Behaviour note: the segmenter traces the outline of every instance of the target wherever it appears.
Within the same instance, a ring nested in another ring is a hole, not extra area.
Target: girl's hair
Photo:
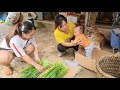
[[[57,15],[56,15],[54,19],[55,25],[55,30],[58,26],[62,27],[62,21],[65,21],[67,24],[67,20],[66,17],[62,16],[64,15],[59,14]]]
[[[80,27],[81,32],[84,33],[84,25],[76,24],[75,23],[75,27]]]
[[[10,47],[9,44],[11,38],[16,35],[22,36],[22,32],[26,34],[32,31],[33,29],[36,30],[36,28],[31,21],[27,20],[22,23],[18,22],[15,27],[14,31],[12,32],[8,35],[7,35],[5,39],[6,39],[7,46]]]

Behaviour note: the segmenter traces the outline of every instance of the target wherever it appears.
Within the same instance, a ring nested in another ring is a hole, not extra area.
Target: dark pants
[[[58,44],[57,48],[59,52],[65,52],[68,48],[72,48],[77,51],[78,51],[79,45],[70,47],[63,46],[62,44]],[[74,40],[76,38],[74,37],[70,40]]]

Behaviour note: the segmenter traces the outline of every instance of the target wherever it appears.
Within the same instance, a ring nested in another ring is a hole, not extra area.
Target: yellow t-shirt
[[[59,30],[59,28],[56,29],[54,33],[55,38],[58,43],[67,42],[65,41],[69,42],[72,37],[73,37],[75,24],[71,22],[68,22],[67,24],[69,28],[69,32],[70,33],[66,34],[63,32]]]

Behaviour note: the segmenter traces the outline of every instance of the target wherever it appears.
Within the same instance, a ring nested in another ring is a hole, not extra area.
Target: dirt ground
[[[74,55],[72,49],[68,49],[67,51],[68,53],[63,57],[58,57],[57,54],[58,53],[57,48],[57,43],[53,35],[54,29],[54,25],[53,21],[40,21],[46,26],[44,27],[38,28],[36,33],[35,35],[38,46],[39,44],[39,49],[40,53],[39,54],[41,58],[45,58],[54,63],[54,61],[61,60],[59,61],[72,60],[74,59]],[[15,58],[12,62],[11,64],[14,69],[14,70],[13,74],[9,76],[10,75],[5,75],[2,70],[3,70],[3,68],[0,64],[0,78],[19,78],[20,76],[20,72],[22,71],[29,66],[27,63],[23,62],[22,63],[20,58]],[[13,28],[15,27],[7,25],[3,23],[0,23],[0,43],[1,43],[3,39],[9,32],[13,31]],[[74,78],[95,78],[97,77],[95,73],[88,70],[84,68],[82,68],[79,72]],[[109,52],[112,52],[112,49],[108,46],[104,47],[103,49]]]

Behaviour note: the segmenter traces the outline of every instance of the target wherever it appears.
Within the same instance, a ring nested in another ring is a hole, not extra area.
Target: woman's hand
[[[71,43],[73,43],[73,40],[71,40]]]
[[[40,58],[39,57],[35,57],[35,61],[38,62],[40,61]]]
[[[76,44],[74,45],[78,44],[78,41],[77,40],[71,40],[71,43]]]
[[[29,64],[33,65],[37,70],[42,71],[45,69],[39,64],[32,59],[26,54],[27,55],[25,55],[21,58]]]
[[[34,67],[41,72],[44,70],[44,67],[40,66],[42,65],[36,64]]]
[[[80,45],[84,45],[85,41],[84,43],[84,40],[79,40],[78,43]]]

